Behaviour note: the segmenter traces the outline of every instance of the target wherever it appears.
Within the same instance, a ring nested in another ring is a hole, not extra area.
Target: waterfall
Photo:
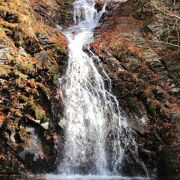
[[[59,81],[64,104],[64,118],[60,122],[65,130],[65,137],[64,154],[59,166],[59,174],[64,174],[68,175],[77,174],[84,175],[82,174],[105,175],[107,176],[120,174],[121,170],[121,164],[124,158],[125,150],[130,147],[133,152],[137,152],[137,147],[126,119],[122,116],[117,99],[111,92],[111,81],[102,64],[99,58],[92,53],[88,48],[88,46],[93,40],[93,29],[98,26],[98,22],[105,10],[105,4],[101,12],[97,12],[94,0],[77,0],[73,3],[74,9],[74,26],[67,29],[64,33],[69,41],[69,52],[68,67],[64,76]],[[88,50],[84,51],[84,47]]]

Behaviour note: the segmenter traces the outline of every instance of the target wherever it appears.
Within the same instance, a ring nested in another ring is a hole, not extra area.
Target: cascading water
[[[65,75],[60,79],[60,83],[64,104],[64,118],[60,123],[64,124],[65,132],[65,139],[64,156],[60,163],[59,169],[59,173],[68,175],[77,174],[85,174],[104,175],[108,176],[113,175],[121,175],[121,164],[123,160],[125,151],[127,147],[132,149],[130,150],[137,153],[137,147],[125,118],[121,114],[116,97],[111,94],[111,81],[104,69],[99,58],[93,54],[89,49],[88,53],[84,52],[84,46],[86,46],[93,41],[93,29],[98,26],[98,22],[105,9],[105,4],[101,12],[98,13],[95,7],[95,0],[76,0],[74,3],[74,26],[65,31],[65,34],[69,41],[69,54],[68,67]],[[140,162],[134,152],[136,161],[143,166],[143,163]]]

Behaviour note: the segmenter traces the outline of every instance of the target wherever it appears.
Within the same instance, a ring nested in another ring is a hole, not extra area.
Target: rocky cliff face
[[[0,114],[0,174],[18,174],[30,172],[34,173],[55,171],[57,165],[56,160],[59,150],[63,145],[63,132],[58,123],[63,115],[63,105],[58,88],[58,76],[64,73],[67,63],[67,41],[63,34],[58,31],[55,23],[66,26],[72,22],[71,1],[59,0],[0,0]],[[171,179],[175,177],[179,174],[178,153],[179,103],[179,38],[178,29],[179,19],[176,17],[178,10],[173,10],[174,13],[169,15],[167,9],[158,9],[160,6],[152,1],[134,0],[127,1],[108,1],[107,11],[101,22],[101,26],[96,29],[96,35],[95,42],[91,43],[91,48],[101,59],[113,83],[113,92],[118,98],[120,105],[137,135],[140,157],[147,165],[150,175],[162,177],[163,180],[168,177]],[[101,7],[101,1],[97,1],[97,8]],[[165,7],[173,6],[173,3],[165,5]],[[128,171],[128,167],[124,168]]]
[[[179,55],[179,49],[178,34],[179,28],[178,24],[174,24],[174,27],[170,26],[176,21],[179,22],[178,17],[172,17],[177,15],[177,9],[174,9],[172,16],[170,16],[161,11],[163,9],[162,5],[170,7],[170,4],[161,3],[162,9],[156,8],[161,6],[153,1],[140,1],[130,0],[123,3],[117,3],[113,2],[108,5],[108,10],[102,21],[102,25],[96,30],[96,40],[91,45],[93,50],[101,59],[112,80],[114,93],[118,98],[120,105],[123,109],[126,116],[127,116],[132,127],[137,133],[137,139],[139,143],[139,154],[149,169],[151,176],[158,176],[164,178],[174,179],[179,172],[178,154],[179,112]],[[176,3],[176,8],[179,7]]]
[[[37,0],[30,1],[26,0],[1,0],[0,3],[0,105],[0,174],[17,174],[25,172],[41,172],[54,170],[56,166],[55,162],[57,153],[60,129],[57,124],[62,112],[62,108],[61,98],[57,89],[58,81],[58,73],[63,72],[63,68],[65,64],[66,57],[67,41],[63,34],[58,31],[55,24],[57,20],[64,23],[63,17],[68,13],[67,9],[70,2],[65,1]]]

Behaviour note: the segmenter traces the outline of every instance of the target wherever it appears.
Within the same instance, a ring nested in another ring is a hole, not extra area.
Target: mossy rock
[[[20,101],[24,102],[28,102],[28,97],[24,95],[21,95],[20,97]]]
[[[36,105],[35,112],[36,119],[41,120],[39,121],[43,122],[47,119],[45,110],[40,106],[38,105],[37,107]]]
[[[36,73],[36,68],[32,63],[28,62],[19,62],[17,66],[18,69],[24,72],[29,74],[33,74]]]
[[[69,3],[72,3],[74,1],[70,0],[72,1],[68,2],[68,4],[64,4],[64,6],[62,7],[60,12],[59,15],[61,23],[64,23],[66,21],[67,17],[70,12],[69,5]]]
[[[59,72],[59,70],[58,65],[54,65],[50,67],[48,67],[48,72],[50,75],[54,75],[53,76],[58,74]]]
[[[60,52],[63,53],[65,52],[65,47],[63,46],[57,45],[56,47],[55,45],[55,50]]]
[[[17,86],[21,88],[25,86],[23,85],[25,85],[28,78],[28,76],[17,70],[15,70],[14,73],[16,78],[15,83]]]
[[[44,109],[39,105],[34,102],[34,100],[30,100],[29,103],[29,104],[31,108],[35,114],[36,121],[37,120],[38,120],[42,123],[47,121],[48,119],[46,115],[46,113]]]
[[[53,61],[49,67],[48,65],[48,73],[54,83],[57,82],[57,77],[59,73],[59,68],[57,63],[55,61],[53,64]]]
[[[14,70],[14,73],[17,78],[21,78],[22,79],[27,80],[28,76],[25,74],[24,74],[21,72],[17,70]]]
[[[25,84],[24,85],[25,81],[23,79],[19,78],[15,80],[16,87],[17,86],[21,88],[23,88]]]
[[[28,142],[28,141],[32,140],[31,139],[29,134],[27,134],[26,129],[25,127],[21,126],[19,128],[18,134],[19,132],[19,136],[22,142],[26,144],[23,144],[26,146]]]
[[[3,77],[8,77],[11,71],[11,67],[6,65],[0,65],[0,75],[1,79]]]

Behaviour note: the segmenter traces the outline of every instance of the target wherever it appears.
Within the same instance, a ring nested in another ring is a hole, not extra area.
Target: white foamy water
[[[93,29],[98,26],[98,22],[105,10],[105,4],[101,12],[97,12],[94,0],[76,0],[74,3],[74,21],[75,25],[64,32],[69,41],[69,52],[68,67],[66,73],[60,80],[60,87],[61,87],[64,104],[64,119],[62,119],[60,123],[64,125],[65,133],[65,143],[63,159],[60,161],[59,170],[59,175],[48,175],[47,178],[51,179],[115,179],[129,179],[121,176],[110,176],[113,175],[119,175],[121,171],[121,165],[124,155],[125,150],[130,147],[133,152],[137,152],[137,147],[126,120],[121,114],[117,99],[111,92],[111,81],[108,75],[105,71],[99,58],[93,54],[89,49],[88,53],[83,51],[83,46],[87,47],[89,43],[93,41]],[[143,167],[144,165],[138,158],[135,154],[135,158]],[[92,174],[96,176],[80,176],[84,174]]]
[[[61,175],[47,175],[47,178],[50,180],[151,180],[150,178],[140,177],[129,177],[113,176],[104,176],[102,175],[103,176],[93,175],[88,175],[84,176],[80,175],[72,175],[74,176],[68,175],[65,176]]]

